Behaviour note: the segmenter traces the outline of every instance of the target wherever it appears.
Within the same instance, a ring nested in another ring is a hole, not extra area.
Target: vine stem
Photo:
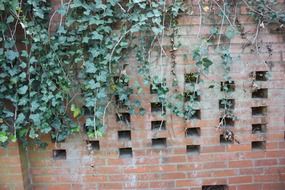
[[[220,30],[219,34],[217,47],[219,48],[221,37],[223,27],[225,18],[226,16],[227,15],[223,14],[221,26],[220,25]],[[225,2],[223,5],[223,10],[221,11],[225,12]]]
[[[107,104],[104,109],[103,118],[103,128],[105,125],[105,120],[106,112],[108,107],[112,101],[111,99]]]
[[[60,14],[60,21],[59,26],[61,26],[63,21],[63,16],[64,15]],[[63,6],[63,0],[61,0],[61,6]]]
[[[93,108],[94,113],[93,118],[93,124],[94,134],[96,134],[96,130],[97,132],[96,127],[96,114],[97,104],[97,100],[95,100],[94,105],[94,110]]]
[[[252,42],[252,44],[255,43],[256,51],[258,55],[259,53],[258,46],[257,42],[258,44],[257,40],[259,32],[260,24],[261,24],[261,20],[259,19],[257,24],[256,31],[254,38]]]
[[[202,8],[200,2],[201,4],[201,0],[198,1],[199,11],[199,16],[200,18],[199,23],[200,21],[199,25],[199,29],[197,34],[197,38],[199,38],[201,30],[202,20]]]
[[[264,15],[261,13],[252,8],[245,0],[242,0],[247,7],[252,11],[257,14],[263,17]]]
[[[48,26],[48,33],[50,36],[50,31],[51,25],[53,18],[55,15],[58,9],[54,10],[54,11],[50,18]],[[67,4],[67,8],[66,15],[68,13],[70,6],[70,5],[72,1],[73,0],[69,0],[69,2]],[[63,15],[61,15],[60,20],[59,26],[61,26],[63,21]],[[64,4],[63,1],[64,0],[61,0],[61,6]]]
[[[53,18],[55,15],[57,10],[54,10],[54,11],[50,18],[48,26],[48,33],[50,37],[51,22],[52,23]]]
[[[225,11],[225,3],[222,4],[224,4],[224,8],[221,7],[216,0],[213,0],[213,1],[219,8],[223,14],[224,16],[232,27],[234,27],[234,26],[231,22]],[[224,0],[223,1],[224,3]]]
[[[110,57],[108,61],[109,67],[109,72],[111,73],[112,72],[112,68],[111,63],[114,52],[116,48],[125,36],[130,32],[132,28],[131,28],[127,30],[119,39],[113,48],[111,52],[111,53]],[[140,23],[138,23],[132,26],[133,27],[134,27]]]
[[[164,37],[165,29],[164,31],[165,19],[165,13],[166,5],[166,1],[164,1],[163,10],[163,18],[162,23],[163,27],[161,39],[161,42],[160,47],[161,45],[160,54],[160,73],[162,77],[163,75],[163,65],[162,52],[164,51],[163,46],[164,41]]]

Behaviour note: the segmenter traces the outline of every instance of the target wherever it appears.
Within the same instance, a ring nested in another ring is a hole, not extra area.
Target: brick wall
[[[74,190],[83,189],[162,189],[189,190],[216,189],[245,190],[285,190],[285,147],[284,136],[285,90],[285,51],[284,34],[280,32],[270,32],[270,29],[261,29],[259,41],[263,41],[259,55],[251,51],[251,47],[243,47],[247,40],[238,36],[231,40],[230,49],[234,58],[234,62],[230,74],[235,83],[235,89],[228,98],[234,100],[234,112],[238,119],[232,124],[236,137],[241,143],[228,144],[220,140],[220,134],[215,127],[219,122],[220,113],[219,100],[223,98],[219,85],[222,80],[223,69],[219,63],[219,58],[214,51],[214,45],[210,49],[210,56],[215,62],[206,76],[202,76],[199,86],[201,92],[199,108],[200,112],[200,118],[186,121],[173,115],[162,117],[158,114],[151,112],[151,102],[157,102],[156,95],[150,93],[149,86],[144,87],[145,93],[142,99],[143,105],[147,112],[144,116],[131,116],[129,125],[116,121],[115,115],[109,115],[107,119],[108,128],[105,136],[87,143],[84,134],[78,134],[71,137],[64,142],[55,144],[50,142],[46,150],[41,150],[31,147],[27,150],[19,149],[16,144],[12,144],[6,149],[0,149],[0,189],[15,189],[56,190],[70,189]],[[196,72],[191,58],[191,52],[196,42],[196,35],[200,29],[201,35],[209,34],[210,26],[207,18],[203,18],[203,26],[199,29],[200,16],[197,10],[193,15],[181,17],[179,21],[179,31],[182,47],[176,53],[176,70],[178,82],[178,90],[182,93],[185,89],[184,73]],[[271,77],[265,81],[261,80],[255,82],[263,91],[253,95],[251,89],[250,73],[258,71],[262,73],[269,71]],[[255,23],[249,18],[245,6],[239,10],[239,21],[243,24],[248,35],[254,35],[256,27]],[[167,76],[170,72],[170,59],[164,55],[163,64],[157,63],[153,70]],[[166,121],[161,130],[155,130],[156,121]],[[135,66],[127,68],[129,73],[135,73]],[[171,44],[166,36],[164,44],[167,48]],[[132,75],[131,84],[138,76]],[[46,135],[45,140],[50,141],[50,137]],[[208,88],[214,82],[214,88]],[[273,50],[269,55],[268,48]],[[198,10],[197,5],[193,7]]]
[[[21,164],[21,158],[18,144],[14,143],[12,143],[5,149],[0,148],[0,189],[3,190],[24,190],[24,189],[28,184],[26,180],[24,180],[23,170],[22,166],[25,166]]]

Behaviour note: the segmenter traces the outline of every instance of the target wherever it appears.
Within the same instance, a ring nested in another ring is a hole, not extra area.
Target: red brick
[[[175,187],[175,185],[174,181],[156,181],[154,182],[150,182],[150,188],[154,188],[165,189],[170,189]]]
[[[105,182],[107,180],[107,176],[100,176],[96,175],[93,175],[89,176],[83,176],[82,179],[83,183],[92,183]]]
[[[99,188],[100,190],[103,189],[101,190],[110,189],[122,189],[123,188],[123,184],[121,183],[99,183],[98,186],[99,184]]]
[[[163,173],[165,174],[161,174],[161,179],[170,179],[174,180],[178,179],[182,179],[186,178],[186,174],[182,173]]]
[[[227,149],[228,151],[233,152],[239,152],[250,151],[251,149],[251,145],[247,144],[243,145],[239,144],[235,144],[233,145],[229,145]]]
[[[259,176],[254,176],[254,181],[257,182],[278,182],[279,180],[279,175],[257,175]]]
[[[52,185],[48,187],[47,190],[70,190],[71,189],[71,185]]]
[[[229,161],[229,167],[232,168],[241,168],[248,167],[252,167],[253,165],[251,160],[243,160],[241,161]]]
[[[284,182],[282,183],[277,183],[263,184],[262,187],[264,190],[284,190],[285,185]]]
[[[177,180],[176,183],[176,187],[186,187],[197,186],[201,184],[201,183],[198,179],[196,180],[191,179],[187,180]]]
[[[261,185],[259,184],[250,184],[246,185],[241,185],[237,187],[237,190],[258,190],[262,189]]]
[[[229,180],[229,184],[245,184],[252,183],[252,176],[239,176],[237,177],[230,177]]]
[[[256,160],[255,162],[255,166],[272,166],[277,165],[277,160],[275,159],[269,159],[265,160]]]
[[[211,172],[213,173],[213,177],[227,177],[236,175],[237,171],[236,173],[236,170],[225,170],[227,169],[224,170]]]
[[[204,163],[203,166],[204,169],[212,169],[219,168],[223,168],[227,167],[226,164],[226,162],[224,161],[222,162],[214,162]]]

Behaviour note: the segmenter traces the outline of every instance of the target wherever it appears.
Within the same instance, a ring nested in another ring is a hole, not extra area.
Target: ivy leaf
[[[106,71],[102,71],[101,73],[100,71],[100,74],[97,78],[97,80],[102,82],[106,82],[107,78],[107,72]]]
[[[12,23],[14,20],[14,18],[11,14],[7,19],[7,21],[6,19],[7,24]]]
[[[31,104],[31,112],[34,112],[40,105],[36,102],[38,101],[33,101]]]
[[[229,28],[228,26],[225,34],[228,39],[230,39],[234,38],[235,34],[236,36],[236,31],[233,27],[229,26]]]
[[[11,142],[15,142],[14,143],[17,141],[17,137],[15,135],[11,135],[10,138]]]
[[[94,126],[94,123],[92,119],[91,118],[87,118],[86,122],[86,126],[90,126],[88,127]]]
[[[88,88],[93,90],[100,87],[100,85],[97,81],[97,84],[93,79],[89,81],[87,87]]]
[[[43,10],[37,7],[35,9],[34,7],[34,12],[35,16],[36,16],[42,19],[44,18],[44,14]]]
[[[34,128],[31,128],[30,132],[29,133],[29,137],[33,139],[38,137],[38,135],[35,131]]]
[[[87,36],[83,37],[82,42],[83,43],[88,43],[89,39],[89,37],[85,37]]]
[[[99,130],[94,131],[94,134],[95,138],[102,137],[103,135],[103,131]]]
[[[29,118],[33,121],[34,125],[39,126],[41,122],[40,115],[41,114],[31,114]]]
[[[202,61],[203,66],[207,69],[213,64],[213,62],[207,58],[203,58]]]
[[[105,91],[106,90],[101,88],[98,94],[97,93],[97,98],[105,98],[107,95]]]
[[[18,124],[19,124],[23,123],[25,119],[25,115],[22,113],[20,113],[17,118],[15,122]]]
[[[3,143],[7,141],[8,139],[8,137],[5,132],[0,132],[0,142]]]
[[[217,27],[211,27],[210,34],[213,35],[218,35],[219,32]]]
[[[157,35],[159,34],[163,31],[162,30],[161,28],[153,27],[152,26],[152,30],[156,36]]]
[[[74,104],[71,105],[71,110],[73,114],[73,117],[76,118],[80,115],[81,111],[79,107],[75,107],[77,106]]]
[[[40,132],[46,134],[50,132],[51,130],[51,128],[48,123],[43,123],[41,126]]]
[[[23,106],[27,105],[28,101],[29,100],[25,97],[21,98],[20,99],[18,104],[19,106]]]
[[[10,50],[9,49],[6,53],[7,60],[8,58],[11,62],[12,61],[17,58],[19,57],[19,53],[15,51]]]
[[[133,33],[138,32],[140,30],[140,26],[139,25],[135,25],[131,27],[130,31]]]
[[[99,40],[103,40],[103,35],[100,34],[96,31],[92,32],[91,40],[92,39]]]
[[[26,85],[22,86],[22,87],[18,89],[18,93],[22,95],[26,94],[26,93],[28,89],[28,87],[29,86]]]
[[[96,73],[97,69],[95,66],[95,64],[89,61],[86,61],[85,64],[86,73]]]

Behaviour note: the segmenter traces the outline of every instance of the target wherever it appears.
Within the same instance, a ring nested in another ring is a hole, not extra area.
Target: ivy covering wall
[[[153,90],[158,94],[159,102],[157,106],[164,110],[162,114],[174,114],[187,120],[195,118],[197,114],[195,107],[199,92],[197,84],[201,82],[200,75],[206,75],[212,64],[223,64],[224,73],[219,73],[226,83],[222,86],[225,97],[223,102],[224,108],[218,128],[228,141],[238,141],[231,130],[224,127],[227,118],[237,119],[231,109],[231,102],[227,100],[227,95],[230,91],[231,78],[228,74],[231,68],[233,60],[228,44],[222,44],[223,37],[229,41],[238,35],[248,39],[246,46],[252,46],[253,52],[259,53],[259,47],[258,36],[260,29],[266,27],[270,24],[276,24],[278,29],[283,30],[285,21],[285,14],[275,1],[270,0],[215,1],[197,1],[200,13],[200,28],[203,19],[208,18],[213,26],[208,37],[197,33],[197,41],[201,42],[194,47],[191,57],[197,68],[197,73],[184,75],[187,85],[187,93],[176,92],[177,83],[175,54],[180,47],[177,20],[181,15],[190,14],[193,7],[185,5],[181,0],[175,0],[171,2],[161,1],[143,1],[139,0],[125,1],[77,0],[61,1],[60,7],[46,0],[0,0],[1,23],[0,27],[1,35],[0,62],[0,143],[4,146],[18,140],[27,145],[29,139],[41,146],[46,146],[41,140],[41,135],[50,133],[55,141],[61,142],[71,134],[83,131],[90,138],[102,136],[107,127],[106,120],[106,114],[116,114],[118,119],[128,124],[128,119],[117,111],[123,106],[131,114],[142,114],[146,113],[139,99],[145,85],[151,85]],[[162,63],[166,48],[163,43],[170,40],[171,80],[170,84],[163,75],[153,75],[150,68],[152,64]],[[236,10],[242,5],[246,5],[251,15],[256,21],[256,31],[253,36],[249,36],[244,32],[244,28],[240,23]],[[143,84],[138,80],[129,85],[130,77],[126,71],[128,67],[136,66],[138,74],[143,78]],[[215,52],[222,59],[220,63],[213,62],[208,55],[208,47],[216,42]],[[135,55],[136,65],[129,60]],[[151,55],[153,51],[157,52],[156,59]]]

